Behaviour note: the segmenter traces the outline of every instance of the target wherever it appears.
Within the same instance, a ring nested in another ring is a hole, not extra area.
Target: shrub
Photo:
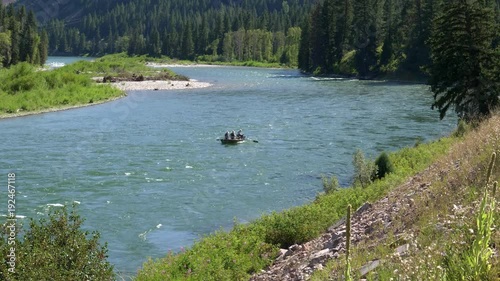
[[[330,179],[330,180],[325,176],[323,176],[322,179],[323,189],[326,194],[328,194],[336,191],[339,190],[340,186],[338,179],[336,176],[332,176]]]
[[[377,178],[380,179],[384,178],[387,174],[394,172],[394,167],[388,155],[384,152],[382,152],[377,159],[376,158],[375,164],[377,168]]]
[[[466,133],[470,130],[470,126],[465,120],[461,119],[460,119],[458,123],[458,124],[457,128],[453,134],[453,135],[457,137],[461,137],[465,135],[465,133]]]
[[[75,204],[69,214],[66,207],[50,212],[47,221],[44,217],[37,222],[31,219],[30,228],[26,232],[22,240],[18,239],[15,244],[16,258],[15,273],[8,272],[8,265],[4,263],[0,264],[0,280],[115,280],[112,266],[107,260],[107,245],[101,246],[99,242],[99,233],[94,231],[88,239],[89,233],[80,229],[83,222],[82,218],[77,214]],[[5,258],[11,246],[6,241],[6,233],[0,233],[0,252]]]
[[[357,186],[365,187],[371,184],[377,173],[377,168],[374,163],[370,161],[365,159],[363,152],[359,148],[355,153],[353,157],[354,172],[353,181],[353,186]]]

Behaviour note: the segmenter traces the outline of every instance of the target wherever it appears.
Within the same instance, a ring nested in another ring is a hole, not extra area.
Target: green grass
[[[90,78],[71,72],[69,72],[62,68],[51,71],[39,71],[34,67],[25,63],[21,63],[9,69],[2,69],[0,72],[0,80],[4,82],[0,86],[0,114],[7,116],[11,114],[41,111],[49,109],[96,103],[124,95],[121,91],[106,85],[97,85]]]
[[[296,243],[303,243],[319,235],[344,215],[349,204],[355,209],[365,202],[377,200],[385,195],[388,191],[402,183],[410,176],[425,168],[438,157],[446,153],[451,145],[459,139],[456,138],[445,138],[428,144],[422,144],[417,147],[407,148],[388,156],[395,167],[394,173],[388,174],[383,180],[377,180],[366,188],[346,188],[328,194],[320,195],[311,203],[281,212],[276,212],[265,215],[253,222],[246,225],[237,225],[230,232],[218,231],[200,239],[189,249],[177,254],[170,253],[164,258],[156,260],[149,260],[139,272],[136,280],[245,280],[252,274],[262,269],[276,257],[279,248],[285,248]]]
[[[147,79],[145,80],[179,80],[188,81],[187,77],[175,73],[167,69],[158,70],[147,66],[146,62],[156,62],[161,63],[166,61],[165,57],[157,59],[145,56],[128,57],[126,53],[120,53],[118,54],[107,55],[92,61],[79,61],[61,68],[67,72],[77,73],[87,77],[100,77],[109,76],[117,78],[130,79],[141,75]]]

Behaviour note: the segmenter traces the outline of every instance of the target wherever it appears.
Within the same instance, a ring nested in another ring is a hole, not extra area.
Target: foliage
[[[91,79],[83,75],[79,75],[72,71],[68,71],[64,68],[58,69],[51,71],[38,71],[32,66],[27,63],[21,63],[8,69],[4,69],[0,70],[0,80],[4,81],[0,86],[0,114],[8,115],[15,113],[32,112],[54,108],[88,104],[109,100],[111,98],[121,96],[122,92],[107,85],[98,85],[91,81]]]
[[[461,119],[459,119],[457,128],[453,134],[457,137],[463,137],[467,132],[471,130],[471,125],[468,124],[465,120]]]
[[[0,276],[2,280],[114,280],[113,268],[107,260],[107,245],[102,246],[98,243],[100,236],[98,232],[89,233],[81,230],[83,220],[76,212],[75,204],[69,214],[66,207],[50,212],[47,220],[42,217],[38,222],[30,220],[30,227],[21,238],[16,240],[15,248],[16,258],[15,273],[8,272],[7,263],[0,264]],[[1,233],[0,248],[1,255],[6,257],[10,247],[7,242],[5,233]]]
[[[51,0],[40,3],[27,0],[19,0],[19,4],[28,4],[43,16],[50,41],[49,49],[54,53],[102,55],[112,53],[126,52],[130,55],[141,55],[148,54],[155,57],[163,55],[173,58],[192,60],[201,56],[212,56],[218,61],[241,61],[242,57],[231,57],[234,48],[243,48],[246,57],[262,62],[280,62],[286,65],[296,65],[298,46],[297,28],[303,22],[312,6],[318,0],[285,1],[281,0],[251,0],[243,1],[207,0],[173,0],[169,1],[147,0],[135,0],[121,1],[109,0],[93,1],[77,0],[66,2]],[[47,5],[53,5],[58,8],[55,12],[46,9]],[[235,35],[240,41],[235,41]]]
[[[329,181],[329,179],[325,176],[322,176],[322,180],[323,188],[324,192],[327,194],[337,191],[340,189],[340,185],[337,177],[336,176],[332,176]]]
[[[20,62],[26,62],[39,65],[43,65],[46,62],[48,41],[45,33],[43,32],[40,34],[34,12],[32,11],[27,12],[25,6],[21,5],[15,10],[13,3],[6,7],[2,3],[0,6],[0,61],[5,68]]]
[[[431,22],[437,11],[436,5],[440,1],[423,0],[401,1],[388,0],[384,1],[366,0],[327,0],[318,2],[310,14],[309,22],[303,25],[302,37],[299,51],[301,55],[299,67],[303,71],[312,72],[319,68],[326,74],[339,74],[356,75],[361,78],[370,78],[380,75],[409,73],[411,78],[416,78],[425,75],[424,70],[430,63],[429,46],[427,42],[430,36]],[[346,54],[351,53],[353,67],[345,67]]]
[[[388,174],[394,172],[394,167],[387,154],[388,153],[382,152],[375,161],[375,164],[377,168],[377,172],[376,174],[378,179],[380,179],[384,177]]]
[[[377,173],[377,167],[374,162],[366,159],[363,153],[360,149],[357,149],[353,157],[354,174],[353,177],[353,185],[356,186],[366,187],[372,182],[375,177]]]
[[[495,219],[496,201],[495,196],[498,183],[495,181],[492,186],[488,183],[483,192],[483,195],[475,221],[476,228],[474,231],[475,236],[467,246],[459,249],[451,247],[447,250],[447,254],[443,261],[445,272],[446,280],[488,280],[489,278],[492,265],[490,260],[494,252],[490,247],[492,235],[492,230],[495,229]],[[490,163],[490,167],[494,166],[495,154]],[[493,188],[490,195],[490,188]],[[488,170],[491,174],[491,169]]]
[[[158,71],[146,65],[147,62],[161,62],[165,60],[165,58],[153,58],[145,56],[147,55],[130,57],[125,53],[118,53],[120,54],[107,55],[97,59],[94,61],[78,61],[69,65],[64,66],[61,70],[67,72],[77,73],[84,76],[91,77],[100,76],[107,77],[111,79],[136,80],[139,81],[141,76],[147,80],[180,80],[185,81],[190,80],[186,77],[175,73],[165,68]]]
[[[455,0],[443,5],[443,13],[435,18],[431,40],[432,54],[432,60],[430,85],[434,95],[435,101],[431,107],[439,109],[440,118],[444,117],[451,105],[459,117],[467,121],[479,119],[489,115],[499,104],[500,84],[498,80],[500,76],[500,54],[499,49],[494,50],[493,43],[498,34],[494,31],[498,29],[498,25],[495,21],[493,9],[480,1],[471,1]]]

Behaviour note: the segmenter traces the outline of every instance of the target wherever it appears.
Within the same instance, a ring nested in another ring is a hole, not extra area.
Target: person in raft
[[[230,134],[230,138],[233,139],[235,139],[235,131],[233,130]]]
[[[227,130],[224,136],[226,140],[229,139],[229,133]]]
[[[237,139],[243,139],[246,137],[242,134],[242,130],[240,129],[237,134],[237,136],[236,134]]]

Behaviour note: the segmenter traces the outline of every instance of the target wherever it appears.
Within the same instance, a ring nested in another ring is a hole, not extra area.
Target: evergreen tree
[[[474,120],[486,116],[499,105],[500,80],[499,64],[500,60],[498,47],[495,51],[492,46],[496,30],[494,11],[489,7],[485,7],[479,1],[451,0],[443,6],[443,13],[435,19],[431,40],[432,60],[430,84],[436,100],[431,107],[439,109],[440,119],[445,116],[450,106],[454,106],[455,110],[459,117],[465,120]]]
[[[351,43],[350,41],[351,37],[351,27],[353,19],[353,11],[352,0],[336,0],[335,2],[336,26],[336,30],[334,40],[335,44],[334,49],[335,55],[334,53],[336,63],[340,62],[343,56],[345,51]]]
[[[160,36],[158,31],[155,26],[153,29],[149,38],[149,42],[150,41],[148,45],[149,47],[149,55],[153,57],[160,57],[161,55],[161,45]]]
[[[39,48],[40,60],[39,64],[44,64],[47,59],[48,55],[48,35],[46,31],[47,30],[43,30],[41,34]]]
[[[301,29],[301,36],[299,48],[298,59],[298,68],[305,71],[310,71],[311,69],[311,62],[310,60],[311,56],[311,52],[310,48],[311,44],[310,39],[310,23],[309,19],[308,19],[304,21],[304,22]]]
[[[374,67],[377,67],[377,53],[376,51],[379,32],[379,21],[380,5],[381,1],[377,0],[354,0],[354,19],[353,23],[354,27],[354,42],[356,51],[355,62],[356,69],[360,77],[370,77],[375,71]]]
[[[192,31],[191,24],[187,23],[183,33],[182,47],[182,51],[181,58],[190,60],[194,59],[194,44]]]
[[[8,32],[0,32],[0,60],[2,63],[3,67],[6,67],[10,65],[11,57],[11,40],[10,31],[6,31]]]

